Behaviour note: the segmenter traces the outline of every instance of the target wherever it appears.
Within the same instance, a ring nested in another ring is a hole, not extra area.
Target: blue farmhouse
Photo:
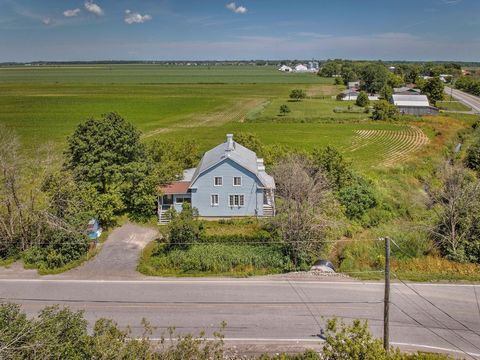
[[[198,209],[199,215],[204,218],[220,218],[254,216],[274,216],[275,212],[274,194],[275,184],[273,177],[266,173],[263,159],[257,157],[256,153],[235,142],[232,134],[228,134],[225,142],[206,152],[200,162],[197,168],[185,170],[182,179],[160,189],[162,194],[158,199],[158,214],[160,223],[166,223],[165,212],[173,207],[177,211],[181,211],[183,202],[189,202],[194,208]]]

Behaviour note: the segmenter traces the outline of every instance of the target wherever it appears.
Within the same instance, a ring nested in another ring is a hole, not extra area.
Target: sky
[[[0,62],[15,61],[24,62],[42,60],[48,61],[109,60],[239,60],[262,59],[317,59],[340,58],[356,59],[480,61],[480,0],[244,0],[228,1],[216,0],[0,0]]]

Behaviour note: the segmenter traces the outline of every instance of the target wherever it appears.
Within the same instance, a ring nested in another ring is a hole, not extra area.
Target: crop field
[[[331,98],[341,90],[333,81],[310,74],[286,74],[277,71],[275,67],[245,66],[189,66],[135,65],[94,65],[90,66],[0,67],[0,122],[18,133],[25,151],[33,151],[44,143],[52,143],[60,152],[65,145],[66,137],[73,132],[76,125],[90,117],[98,117],[107,112],[116,111],[140,129],[146,142],[156,138],[195,139],[203,151],[223,140],[226,133],[250,132],[256,134],[264,144],[278,144],[306,150],[327,145],[336,146],[358,166],[392,165],[408,158],[429,141],[419,128],[408,127],[401,123],[373,122],[366,113],[349,102],[340,102]],[[306,90],[308,98],[302,101],[290,101],[288,94],[295,88]],[[279,106],[287,104],[291,111],[285,116],[279,116]]]
[[[76,84],[80,83],[89,84],[116,84],[120,83],[135,84],[240,84],[244,83],[253,84],[259,83],[278,84],[292,83],[311,84],[332,84],[332,79],[326,78],[320,78],[314,74],[308,73],[283,73],[278,71],[276,66],[250,66],[246,65],[238,66],[216,65],[208,66],[204,65],[198,66],[177,66],[139,64],[119,65],[79,65],[57,66],[34,66],[0,67],[0,81],[8,83],[23,83],[28,84],[39,83]]]

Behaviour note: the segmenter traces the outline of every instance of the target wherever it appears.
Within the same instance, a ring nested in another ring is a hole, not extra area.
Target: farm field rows
[[[195,139],[203,151],[223,140],[225,133],[252,132],[265,144],[277,144],[305,150],[330,145],[337,147],[359,167],[377,165],[392,158],[391,164],[407,158],[401,154],[413,152],[427,142],[415,143],[405,132],[405,126],[400,124],[372,122],[368,114],[361,112],[349,112],[348,108],[353,102],[338,102],[331,98],[341,89],[331,84],[332,80],[306,74],[282,74],[273,67],[226,66],[210,67],[190,67],[147,65],[95,65],[83,66],[0,68],[0,123],[14,129],[19,135],[26,151],[31,151],[46,143],[53,143],[59,151],[64,147],[67,136],[72,133],[76,125],[90,117],[98,117],[104,113],[116,111],[141,130],[146,141],[157,138]],[[289,92],[295,88],[304,89],[310,98],[297,102],[288,101]],[[349,150],[363,132],[370,132],[377,136],[363,140],[363,145],[353,152]],[[286,116],[279,116],[278,109],[283,104],[287,104],[292,111]],[[347,111],[337,112],[334,108],[340,108]]]

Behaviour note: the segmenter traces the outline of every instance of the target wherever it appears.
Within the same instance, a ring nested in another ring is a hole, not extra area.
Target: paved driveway
[[[99,253],[92,259],[79,267],[58,276],[58,277],[74,279],[109,279],[120,278],[125,279],[143,277],[136,270],[141,250],[150,242],[158,237],[158,232],[150,228],[130,223],[128,223],[112,231],[108,239],[103,245]]]

